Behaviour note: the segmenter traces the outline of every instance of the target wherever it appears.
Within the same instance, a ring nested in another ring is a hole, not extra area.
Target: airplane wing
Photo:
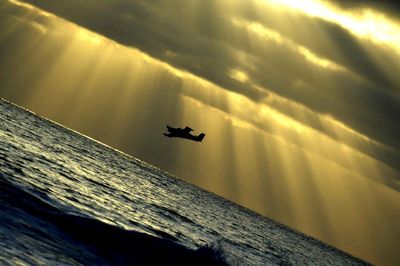
[[[175,128],[168,125],[167,124],[168,133],[164,133],[163,135],[167,137],[172,137],[183,138],[195,141],[201,142],[205,136],[204,132],[197,136],[192,135],[190,132],[194,130],[193,129],[189,127],[186,126],[185,128]]]
[[[191,128],[186,126],[183,130],[183,132],[188,133],[194,130],[192,129]]]

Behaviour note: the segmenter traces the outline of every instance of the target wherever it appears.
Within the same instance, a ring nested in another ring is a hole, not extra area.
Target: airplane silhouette
[[[204,139],[205,135],[206,134],[202,133],[197,136],[190,134],[191,130],[192,131],[194,130],[186,126],[185,128],[175,128],[167,125],[168,133],[166,133],[162,134],[168,137],[176,137],[183,138],[195,141],[200,142]]]

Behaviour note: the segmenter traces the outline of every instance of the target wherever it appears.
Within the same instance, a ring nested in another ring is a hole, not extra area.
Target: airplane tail
[[[205,135],[206,134],[203,133],[199,134],[198,137],[197,135],[195,140],[200,142],[204,139]]]

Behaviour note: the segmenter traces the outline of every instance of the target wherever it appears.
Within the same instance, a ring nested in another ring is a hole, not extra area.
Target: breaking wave
[[[0,173],[0,218],[2,227],[0,232],[9,233],[16,236],[20,231],[21,235],[30,235],[32,239],[53,248],[58,248],[64,251],[70,246],[76,247],[66,253],[76,262],[84,264],[142,265],[227,265],[222,252],[213,246],[206,246],[195,250],[189,249],[169,239],[156,237],[143,233],[124,229],[86,216],[70,213],[52,202],[45,194],[18,186],[9,181],[4,174]],[[30,248],[25,240],[25,247],[28,252]]]

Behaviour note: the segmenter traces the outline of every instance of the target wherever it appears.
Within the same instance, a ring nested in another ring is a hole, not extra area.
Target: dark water
[[[360,265],[362,261],[214,195],[177,179],[159,169],[110,148],[4,101],[0,102],[0,264],[11,265],[206,265]]]

